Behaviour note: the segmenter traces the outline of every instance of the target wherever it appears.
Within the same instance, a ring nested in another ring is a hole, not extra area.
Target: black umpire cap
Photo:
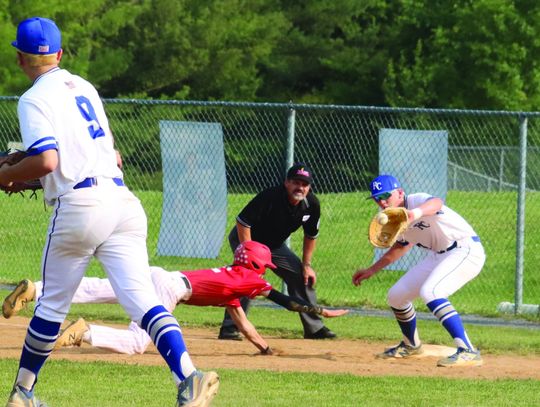
[[[304,181],[308,183],[308,184],[312,184],[313,182],[312,170],[307,164],[300,162],[296,163],[288,170],[286,178],[289,179],[296,179]]]

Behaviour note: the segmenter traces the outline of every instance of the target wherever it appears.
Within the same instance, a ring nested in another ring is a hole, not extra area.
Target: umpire
[[[240,242],[252,240],[265,244],[272,250],[272,262],[278,267],[274,271],[287,285],[289,295],[299,297],[312,304],[317,304],[315,288],[316,278],[311,262],[318,234],[320,214],[320,202],[311,190],[313,181],[311,169],[305,163],[296,163],[288,171],[284,184],[265,189],[254,197],[244,208],[236,218],[237,223],[229,235],[229,242],[233,252]],[[335,334],[327,328],[319,317],[304,313],[299,313],[304,331],[304,339],[321,339],[336,338]],[[302,260],[286,246],[285,240],[302,225],[304,232],[303,254]],[[241,340],[240,335],[230,316],[226,312],[218,338],[222,339]],[[250,299],[244,296],[241,300],[242,307],[247,315]]]

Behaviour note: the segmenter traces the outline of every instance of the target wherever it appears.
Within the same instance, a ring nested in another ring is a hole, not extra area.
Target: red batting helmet
[[[272,257],[270,249],[265,245],[255,241],[246,241],[239,244],[234,253],[234,264],[242,266],[252,270],[260,274],[264,274],[266,267],[273,269],[277,268],[272,262]]]

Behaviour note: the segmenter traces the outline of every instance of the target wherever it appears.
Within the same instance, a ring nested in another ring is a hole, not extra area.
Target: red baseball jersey
[[[245,297],[253,298],[262,292],[272,290],[271,284],[263,279],[262,276],[254,271],[241,266],[228,266],[224,267],[203,270],[185,271],[181,271],[191,283],[192,289],[192,294],[189,300],[185,302],[187,304],[201,306],[227,306],[240,307],[239,297]]]

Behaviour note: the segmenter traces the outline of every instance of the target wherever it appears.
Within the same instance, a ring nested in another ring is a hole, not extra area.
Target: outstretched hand
[[[342,316],[348,313],[349,311],[350,310],[342,309],[329,309],[323,308],[322,312],[322,316],[329,318]]]
[[[363,280],[365,280],[371,277],[375,272],[368,268],[369,269],[360,269],[355,272],[352,278],[352,282],[355,286],[359,286]]]

